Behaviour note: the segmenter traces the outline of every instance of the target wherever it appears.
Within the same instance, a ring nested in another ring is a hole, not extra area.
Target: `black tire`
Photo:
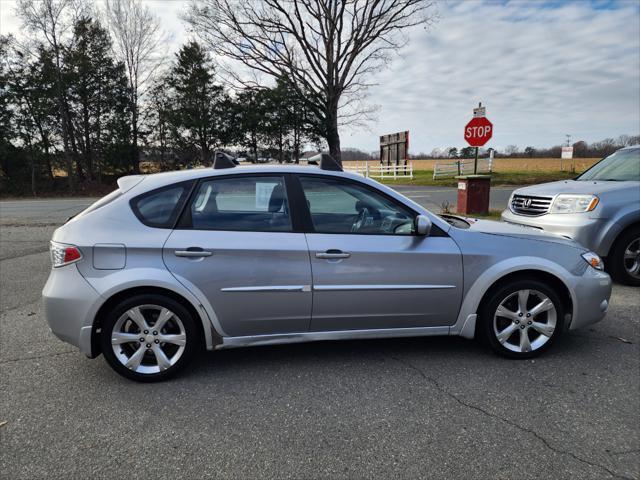
[[[551,347],[563,330],[564,324],[564,309],[561,299],[550,286],[538,280],[529,280],[524,279],[506,283],[495,289],[483,303],[480,310],[480,324],[479,332],[482,338],[491,348],[494,352],[502,356],[514,359],[523,359],[535,357],[541,354]],[[547,311],[527,317],[528,309],[519,316],[518,299],[517,292],[530,290],[528,302],[529,309],[542,301],[542,297],[546,296],[555,309],[555,316],[552,311]],[[515,351],[511,348],[519,348],[522,334],[527,335],[532,351]],[[515,315],[508,317],[498,316],[494,326],[494,317],[499,306],[506,301],[506,310]],[[548,325],[550,329],[553,322],[555,327],[550,335],[543,335],[534,327],[543,328],[542,325]],[[514,330],[502,343],[498,338],[498,333],[508,333],[507,327]],[[537,343],[542,343],[540,346],[533,348]]]
[[[614,280],[622,284],[633,286],[640,286],[640,277],[632,275],[627,269],[624,256],[628,247],[633,246],[640,248],[640,226],[634,226],[620,235],[616,240],[612,249],[605,263],[609,272]],[[628,265],[633,260],[626,260]],[[636,262],[640,262],[640,258],[636,258]]]
[[[158,294],[140,294],[124,300],[111,309],[102,323],[101,343],[103,355],[111,367],[119,374],[129,379],[141,382],[155,382],[165,380],[172,377],[189,364],[202,345],[201,330],[190,312],[181,304],[172,298]],[[118,323],[126,325],[127,331],[123,333],[122,328],[118,326],[116,334],[139,335],[142,346],[135,342],[127,342],[115,347],[111,344],[114,328]],[[138,356],[142,359],[137,368],[143,367],[148,370],[156,369],[153,365],[154,360],[159,371],[155,372],[139,372],[126,367],[123,361],[128,355],[130,359],[138,349],[147,350]],[[143,334],[138,327],[138,323],[130,319],[128,312],[135,311],[142,312],[149,326],[148,334]],[[157,332],[153,329],[163,308],[174,314],[166,321],[157,338],[150,336]],[[171,361],[178,352],[175,362],[165,369],[161,368],[156,348],[162,348],[165,355]],[[175,345],[171,342],[164,343],[157,339],[172,335],[181,342],[183,336],[185,340],[184,345]],[[119,350],[118,354],[114,351],[114,347]],[[127,320],[119,320],[126,316]],[[148,344],[146,338],[150,338]]]

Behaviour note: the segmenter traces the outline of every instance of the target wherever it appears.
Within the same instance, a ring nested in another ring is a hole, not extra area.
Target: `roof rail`
[[[308,161],[309,163],[314,162],[318,162],[313,164],[319,164],[321,170],[334,171],[343,171],[342,167],[330,154],[324,153],[319,154],[309,158]]]
[[[238,164],[237,160],[233,157],[221,151],[218,151],[214,153],[213,169],[219,169],[234,168]]]

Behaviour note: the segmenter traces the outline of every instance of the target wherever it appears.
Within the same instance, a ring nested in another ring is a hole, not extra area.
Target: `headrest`
[[[284,188],[281,184],[277,184],[274,188],[271,194],[268,207],[268,211],[272,213],[279,212],[282,208],[284,204],[285,199]]]

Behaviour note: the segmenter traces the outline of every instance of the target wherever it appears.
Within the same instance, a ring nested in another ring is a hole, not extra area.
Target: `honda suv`
[[[628,285],[640,286],[640,145],[621,149],[597,163],[574,180],[566,180],[525,187],[515,190],[510,198],[508,207],[502,214],[502,221],[527,226],[573,239],[605,258],[605,265],[615,280]]]

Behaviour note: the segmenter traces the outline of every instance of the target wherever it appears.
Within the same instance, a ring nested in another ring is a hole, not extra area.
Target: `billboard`
[[[561,155],[561,159],[572,159],[573,157],[573,147],[571,146],[566,146],[562,147]]]
[[[402,132],[394,133],[380,136],[380,163],[387,165],[406,165],[408,156],[409,138],[409,131],[404,131]]]

